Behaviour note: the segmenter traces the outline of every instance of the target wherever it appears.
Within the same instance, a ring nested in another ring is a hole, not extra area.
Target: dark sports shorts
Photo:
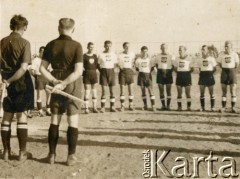
[[[94,84],[98,83],[98,79],[96,70],[85,70],[83,73],[83,83],[86,84]]]
[[[152,85],[152,77],[151,73],[149,73],[139,72],[138,76],[138,80],[137,84],[138,86],[147,87],[151,87]]]
[[[110,69],[102,68],[100,72],[100,85],[105,86],[115,86],[115,73],[113,68]]]
[[[237,84],[237,69],[235,68],[222,68],[221,77],[221,83],[226,85]]]
[[[35,89],[37,90],[41,90],[45,89],[45,87],[48,83],[47,79],[45,78],[41,75],[36,75],[35,78]]]
[[[168,69],[164,70],[162,69],[158,69],[157,74],[156,82],[159,84],[163,84],[163,85],[167,84],[171,84],[173,83],[172,70]]]
[[[26,111],[34,108],[34,89],[31,77],[28,71],[22,77],[16,81],[12,82],[7,88],[7,97],[4,98],[3,103],[3,109],[5,112],[14,113],[18,113]],[[2,73],[2,77],[3,79],[7,79],[10,78],[14,73],[15,72],[10,73],[6,73],[4,72]]]
[[[132,69],[128,68],[123,68],[125,69],[121,69],[119,73],[119,84],[122,85],[129,85],[133,83],[134,83],[134,73]]]
[[[198,85],[211,86],[215,85],[214,73],[213,71],[200,71]]]
[[[191,72],[189,71],[185,72],[177,72],[176,83],[177,86],[181,86],[183,87],[190,86],[192,85]]]
[[[72,115],[79,114],[81,110],[81,106],[80,102],[76,101],[77,100],[72,100],[64,96],[57,94],[52,93],[50,103],[51,112],[54,114],[58,114],[60,115],[66,112],[68,116]],[[81,98],[82,81],[82,77],[80,77],[74,82],[68,85],[67,86],[63,91],[76,97]],[[71,72],[65,71],[59,72],[61,71],[53,71],[52,73],[55,78],[59,80],[62,80],[66,78]]]

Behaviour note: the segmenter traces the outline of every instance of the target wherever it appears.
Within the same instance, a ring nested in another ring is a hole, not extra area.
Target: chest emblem
[[[92,58],[90,58],[89,61],[90,64],[93,64],[94,63],[94,59]]]
[[[204,67],[207,67],[209,64],[210,63],[206,60],[204,60],[202,64]]]
[[[231,61],[231,57],[225,57],[225,63],[230,63]]]
[[[167,57],[161,57],[161,62],[163,63],[167,63]]]

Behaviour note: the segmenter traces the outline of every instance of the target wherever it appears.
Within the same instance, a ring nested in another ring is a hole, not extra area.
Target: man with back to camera
[[[81,44],[71,38],[74,31],[74,20],[69,18],[62,18],[59,20],[59,24],[58,28],[60,36],[56,39],[48,43],[43,54],[42,63],[40,67],[40,71],[54,86],[52,92],[56,90],[63,90],[68,93],[79,98],[80,98],[81,82],[81,78],[83,67],[83,61],[82,48]],[[73,100],[67,98],[58,94],[53,93],[51,98],[50,105],[52,114],[51,117],[51,122],[48,135],[49,153],[47,159],[50,164],[54,164],[56,156],[56,147],[58,142],[59,134],[59,127],[63,113],[66,111],[68,123],[67,138],[68,146],[68,150],[67,165],[71,166],[77,162],[77,158],[75,155],[78,136],[78,129],[79,111],[81,107],[80,103]],[[46,69],[50,63],[54,71],[50,72]]]
[[[120,93],[121,111],[124,111],[125,107],[124,101],[125,103],[124,86],[126,85],[128,86],[129,98],[129,110],[134,111],[133,102],[134,97],[133,94],[134,75],[133,66],[134,68],[135,54],[129,51],[130,45],[128,42],[124,42],[123,45],[124,51],[119,54],[118,57],[118,63],[120,70],[119,75]]]
[[[237,69],[239,65],[239,59],[238,54],[233,51],[233,46],[231,41],[226,41],[225,44],[225,51],[219,54],[218,63],[220,67],[222,70],[221,75],[222,95],[222,107],[220,111],[220,112],[224,112],[226,108],[227,98],[227,87],[230,86],[231,100],[231,110],[232,112],[236,112],[235,105],[237,98],[236,98],[237,78]]]
[[[112,42],[107,40],[107,41],[104,42],[104,48],[105,50],[99,55],[98,60],[100,72],[100,84],[102,88],[101,104],[101,108],[100,112],[103,113],[105,112],[106,94],[106,88],[109,87],[110,95],[110,112],[116,112],[115,105],[114,87],[115,85],[115,74],[114,69],[117,63],[117,57],[115,53],[111,51],[112,43]]]
[[[11,132],[11,123],[14,115],[16,112],[17,124],[17,136],[19,143],[19,148],[20,148],[18,160],[23,161],[32,157],[31,153],[27,152],[26,149],[28,133],[27,118],[27,110],[34,107],[28,105],[33,103],[33,87],[32,80],[30,74],[27,70],[28,65],[31,61],[31,50],[29,41],[21,37],[27,29],[28,22],[26,18],[20,15],[14,15],[10,22],[10,28],[13,32],[8,36],[1,40],[1,58],[0,62],[1,68],[1,73],[3,81],[6,85],[7,91],[7,97],[4,98],[3,105],[4,114],[1,126],[1,132],[2,142],[4,150],[3,155],[4,160],[8,160],[11,156],[11,148],[10,144]]]

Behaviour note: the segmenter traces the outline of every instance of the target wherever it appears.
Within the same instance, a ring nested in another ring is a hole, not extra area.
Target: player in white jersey
[[[175,60],[174,65],[174,69],[177,73],[176,82],[178,95],[177,98],[178,107],[178,111],[182,111],[182,93],[184,87],[185,89],[186,96],[187,98],[187,110],[190,111],[191,109],[191,94],[190,94],[192,82],[191,73],[193,70],[193,62],[191,58],[187,55],[187,50],[185,46],[180,46],[179,49],[179,54],[180,56]]]
[[[226,97],[227,95],[227,88],[228,84],[230,86],[231,100],[231,106],[232,112],[235,112],[236,95],[237,79],[237,69],[239,65],[239,58],[237,54],[238,53],[233,52],[232,45],[233,44],[229,41],[226,41],[225,44],[225,51],[219,54],[218,63],[219,65],[222,69],[221,75],[222,93],[222,109],[220,110],[221,112],[225,111],[227,99]]]
[[[110,112],[116,112],[115,105],[114,87],[115,85],[115,75],[114,68],[116,67],[117,61],[117,55],[113,52],[111,52],[112,42],[110,41],[106,41],[105,40],[104,45],[105,50],[99,55],[98,60],[100,71],[100,84],[102,87],[101,106],[101,113],[103,113],[105,112],[106,94],[105,96],[107,86],[109,87],[110,95]]]
[[[129,46],[131,45],[127,42],[125,42],[124,44],[123,42],[123,47],[124,51],[119,54],[118,57],[118,63],[120,70],[119,75],[120,93],[121,111],[124,111],[125,106],[124,102],[125,104],[124,86],[127,85],[128,85],[129,98],[129,110],[134,110],[133,103],[134,96],[133,95],[133,90],[134,76],[134,72],[133,70],[135,58],[135,54],[129,51]]]
[[[205,45],[203,45],[201,51],[202,49],[202,56],[201,58],[197,60],[196,64],[200,71],[199,77],[199,81],[198,83],[200,87],[200,95],[201,111],[205,111],[205,88],[207,87],[209,91],[210,96],[211,110],[211,111],[215,111],[215,103],[214,86],[215,84],[214,73],[216,70],[216,66],[217,64],[215,59],[213,55],[212,54],[213,49],[212,48]]]
[[[48,82],[39,71],[42,60],[42,56],[45,48],[43,45],[39,50],[39,56],[36,56],[32,61],[32,65],[31,63],[30,70],[31,74],[35,77],[35,88],[37,92],[37,107],[39,114],[40,117],[42,117],[44,116],[42,106],[43,91],[45,90],[46,95],[46,107],[47,109],[46,114],[49,116],[51,116],[50,105],[48,104],[49,98],[50,100],[50,95],[45,89],[45,87],[48,83]],[[48,70],[51,71],[51,67],[49,67]]]
[[[170,110],[171,96],[171,88],[173,81],[172,73],[173,69],[173,65],[174,57],[168,53],[168,48],[167,44],[164,43],[160,45],[161,53],[157,54],[155,58],[155,64],[158,71],[157,72],[157,78],[156,83],[157,81],[159,89],[161,104],[162,102],[162,110]],[[164,86],[166,86],[167,100],[167,105],[166,107],[165,101]]]
[[[146,110],[148,109],[147,105],[146,88],[147,88],[149,93],[152,107],[152,111],[156,111],[155,106],[155,97],[153,93],[152,86],[152,78],[151,73],[154,69],[154,64],[149,57],[148,52],[148,48],[145,46],[144,45],[141,49],[141,56],[138,57],[135,62],[136,70],[139,72],[138,77],[138,83],[137,83],[141,88],[142,93],[142,97],[144,105],[143,109]]]

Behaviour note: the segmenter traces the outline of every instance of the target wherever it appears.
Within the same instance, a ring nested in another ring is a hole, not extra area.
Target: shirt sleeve
[[[139,68],[139,59],[136,59],[135,64],[136,67]]]
[[[23,59],[22,63],[25,63],[30,64],[31,62],[31,49],[30,44],[27,40],[27,42],[24,48],[22,59]]]
[[[42,59],[50,63],[51,63],[51,53],[50,44],[47,44],[44,50],[44,51]]]
[[[83,53],[81,44],[80,43],[77,47],[75,55],[75,61],[74,59],[75,64],[81,62],[79,63],[83,63]]]
[[[239,63],[239,57],[237,53],[235,53],[235,63]]]
[[[217,63],[215,58],[212,58],[212,64],[215,68],[217,64]]]

